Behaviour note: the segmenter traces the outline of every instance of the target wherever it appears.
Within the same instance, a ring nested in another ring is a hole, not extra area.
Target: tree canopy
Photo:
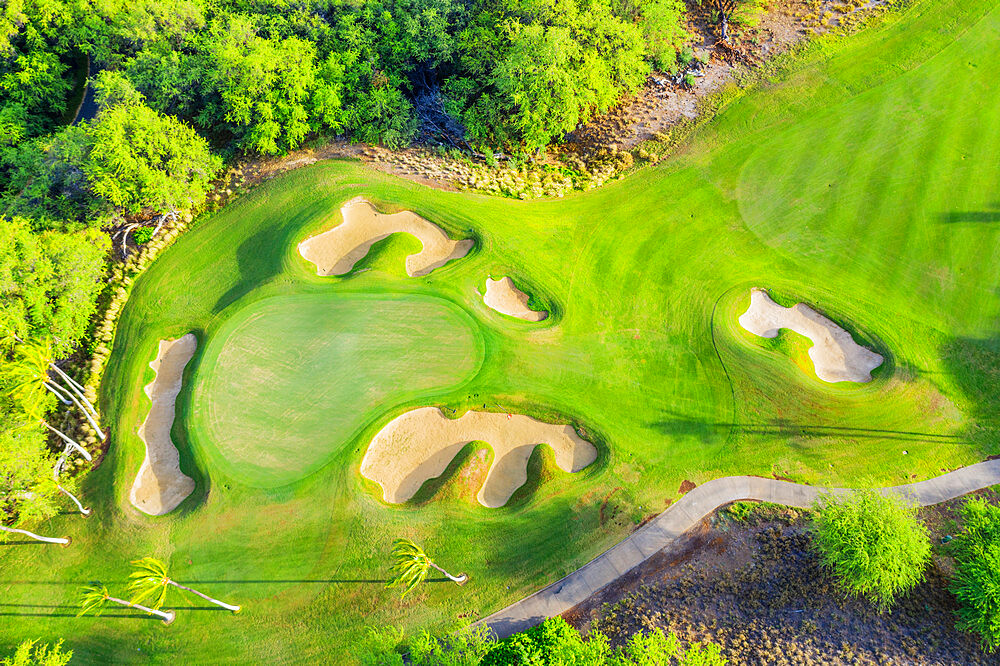
[[[873,491],[857,491],[848,495],[823,497],[818,504],[812,527],[813,538],[821,560],[848,592],[868,598],[882,610],[888,609],[900,595],[904,594],[924,579],[924,572],[930,558],[930,543],[926,527],[918,520],[915,506],[894,495],[882,495]]]
[[[952,553],[955,559],[955,573],[951,588],[959,602],[958,616],[960,628],[978,634],[984,650],[994,653],[1000,645],[1000,506],[987,504],[983,499],[970,499],[961,510],[963,526],[962,532],[952,541]]]

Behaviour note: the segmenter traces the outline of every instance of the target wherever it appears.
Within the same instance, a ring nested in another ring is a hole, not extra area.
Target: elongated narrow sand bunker
[[[197,347],[197,339],[190,333],[175,340],[160,340],[157,358],[149,364],[156,374],[152,382],[144,388],[152,403],[150,410],[145,420],[138,430],[138,434],[146,446],[146,455],[130,493],[130,501],[136,508],[150,515],[162,515],[171,511],[192,493],[195,487],[195,481],[182,473],[179,464],[179,453],[170,436],[170,432],[175,416],[175,400],[181,389],[183,370],[192,357]]]
[[[541,321],[547,318],[548,314],[546,311],[535,311],[528,307],[529,295],[517,288],[509,277],[503,277],[497,280],[486,278],[486,292],[483,297],[484,303],[492,309],[503,314],[528,321]]]
[[[527,463],[535,447],[540,444],[549,444],[554,451],[557,465],[566,472],[577,472],[591,464],[597,458],[597,450],[591,443],[579,437],[571,426],[544,423],[523,415],[509,415],[504,413],[468,412],[459,419],[448,419],[438,407],[422,407],[405,413],[388,423],[373,439],[361,464],[360,474],[382,486],[385,502],[401,503],[410,499],[427,480],[440,476],[462,448],[472,441],[485,441],[493,447],[494,459],[477,499],[482,505],[492,508],[503,506],[517,489],[527,481]]]
[[[871,380],[871,371],[880,366],[884,360],[882,356],[856,343],[850,333],[845,330],[803,303],[786,308],[775,303],[764,289],[754,288],[751,292],[751,303],[747,311],[739,317],[739,322],[747,331],[766,338],[775,338],[780,328],[787,328],[811,339],[814,345],[807,351],[814,364],[816,373],[821,380],[832,383],[845,381],[866,382]]]
[[[300,254],[308,261],[316,265],[318,275],[325,276],[343,275],[351,271],[356,263],[367,255],[373,244],[397,232],[409,233],[417,238],[423,246],[421,251],[406,258],[406,273],[412,277],[423,276],[452,260],[465,256],[475,243],[470,239],[457,241],[450,239],[441,228],[409,211],[392,214],[382,214],[369,202],[362,198],[355,198],[345,203],[341,209],[343,222],[332,229],[302,241],[298,246]]]

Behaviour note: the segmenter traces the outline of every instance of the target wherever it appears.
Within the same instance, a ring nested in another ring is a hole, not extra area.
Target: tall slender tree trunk
[[[43,382],[44,387],[52,393],[65,405],[72,405],[73,403],[64,395],[63,391],[60,391],[55,385],[48,382]]]
[[[74,380],[57,366],[53,363],[50,363],[50,367],[64,380],[72,392],[75,393],[86,409],[96,419],[98,415],[96,410],[90,401],[86,398],[84,387]]]
[[[72,500],[76,505],[82,515],[86,516],[90,516],[92,512],[89,508],[85,508],[76,496],[59,483],[59,478],[65,461],[69,451],[68,444],[63,454],[57,462],[53,469],[53,477],[58,489]]]
[[[55,538],[51,537],[44,537],[22,529],[7,527],[0,524],[0,531],[22,534],[40,542],[59,544],[67,547],[71,543],[71,539],[68,537]]]
[[[210,597],[198,591],[184,585],[180,584],[173,580],[169,580],[169,584],[181,589],[192,593],[214,604],[227,609],[235,613],[240,612],[241,607],[237,605],[231,605],[216,599]]]
[[[463,585],[467,582],[468,578],[467,574],[463,573],[456,577],[452,575],[439,566],[434,563],[433,561],[429,561],[430,566],[436,569],[442,573],[448,578],[454,582],[459,585]]]
[[[174,610],[162,611],[138,604],[134,604],[121,599],[109,596],[107,600],[127,607],[131,607],[162,618],[165,624],[170,624],[174,621],[176,614]]]
[[[57,385],[46,382],[45,386],[63,400],[64,404],[75,404],[83,413],[85,417],[101,438],[103,441],[106,437],[94,418],[93,418],[88,410],[82,405],[73,392]],[[69,402],[62,398],[60,391],[66,394],[72,402]]]
[[[52,432],[58,436],[75,449],[89,462],[92,461],[92,457],[90,453],[85,450],[81,445],[60,431],[54,428],[45,421],[40,419],[41,423]]]
[[[723,41],[728,43],[729,40],[728,35],[728,15],[724,12],[720,12],[721,20],[722,37]]]

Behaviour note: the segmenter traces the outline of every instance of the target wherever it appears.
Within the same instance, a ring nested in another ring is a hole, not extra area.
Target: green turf
[[[139,279],[119,326],[100,401],[113,441],[103,465],[87,479],[83,494],[97,511],[89,521],[67,514],[39,527],[42,532],[73,534],[71,548],[26,545],[0,546],[0,645],[25,637],[65,638],[84,663],[338,662],[370,623],[441,628],[461,617],[480,617],[575,568],[629,533],[637,519],[661,511],[685,478],[699,483],[724,474],[774,474],[812,483],[893,484],[928,476],[999,453],[1000,342],[996,324],[1000,315],[1000,107],[992,101],[1000,71],[1000,9],[994,0],[920,0],[897,19],[838,44],[814,47],[790,72],[734,103],[667,163],[589,193],[556,200],[521,202],[430,190],[347,162],[322,162],[275,179],[200,222]],[[529,481],[506,508],[487,510],[474,501],[487,459],[472,445],[446,473],[403,506],[388,506],[357,472],[367,440],[394,415],[421,404],[504,409],[576,423],[598,444],[600,459],[578,475],[562,474],[543,448],[531,458]],[[388,210],[409,208],[478,246],[469,256],[414,280],[403,273],[403,258],[417,246],[409,236],[387,239],[351,276],[318,278],[295,252],[296,242],[335,223],[340,203],[361,194]],[[194,331],[201,344],[186,373],[173,432],[185,470],[199,482],[197,490],[173,515],[152,519],[130,510],[126,494],[144,453],[134,431],[149,407],[143,392],[158,339]],[[753,286],[769,287],[780,302],[808,301],[887,358],[868,385],[827,385],[815,378],[801,340],[790,334],[769,342],[749,335],[735,324]],[[123,616],[73,619],[77,587],[96,577],[120,591],[128,559],[146,554],[167,559],[178,577],[245,605],[242,615],[185,610],[171,628]],[[294,381],[306,367],[286,369],[270,396],[262,385],[234,398],[228,391],[285,362],[280,349],[260,349],[254,368],[218,367],[228,343],[247,346],[271,337],[330,347],[330,356],[313,363],[352,382],[328,387],[352,405],[334,426],[306,409],[317,385]],[[415,341],[396,342],[384,352],[428,364],[437,373],[401,372],[387,356],[350,368],[357,357],[322,330],[357,330],[375,345],[382,327],[360,303],[361,298],[391,299],[394,317],[411,307],[450,324],[415,324]],[[404,601],[383,588],[388,543],[399,535],[419,540],[446,566],[470,573],[468,586],[432,582]],[[542,325],[516,321],[486,309],[480,293],[487,275],[508,275],[554,313]],[[285,312],[270,330],[238,329],[247,318],[272,306]],[[207,403],[248,436],[223,442]],[[288,427],[299,441],[275,433],[282,408],[300,414]],[[296,298],[321,308],[315,317],[297,312]]]
[[[190,428],[194,445],[210,453],[213,471],[221,472],[246,485],[268,487],[287,485],[316,471],[368,421],[405,397],[433,400],[433,394],[450,389],[474,376],[482,356],[474,320],[447,300],[410,294],[378,296],[327,290],[317,293],[285,293],[255,302],[233,314],[211,338],[194,376]]]

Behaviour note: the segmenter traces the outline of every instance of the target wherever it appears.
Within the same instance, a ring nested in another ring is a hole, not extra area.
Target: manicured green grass
[[[896,21],[833,46],[815,46],[794,71],[733,104],[671,162],[585,195],[526,203],[434,191],[346,162],[323,162],[271,181],[206,220],[165,253],[137,283],[118,330],[100,402],[112,436],[111,452],[83,489],[96,517],[61,516],[38,529],[75,538],[71,548],[0,546],[0,645],[26,637],[65,638],[82,662],[293,662],[340,659],[371,623],[443,628],[460,617],[481,617],[575,568],[626,535],[637,519],[660,511],[685,478],[700,483],[725,474],[775,474],[814,483],[891,485],[927,476],[998,453],[1000,272],[1000,110],[990,95],[1000,77],[1000,7],[977,0],[920,0]],[[527,485],[502,509],[485,510],[473,499],[486,466],[474,446],[411,503],[389,507],[357,471],[367,442],[391,417],[424,404],[509,410],[578,423],[599,446],[599,461],[575,476],[559,472],[546,449],[535,451]],[[408,207],[460,237],[477,238],[476,251],[422,278],[406,278],[402,258],[417,247],[411,237],[389,238],[349,277],[319,279],[296,253],[296,242],[335,223],[341,202],[361,194],[388,210]],[[153,520],[130,509],[126,494],[144,453],[134,431],[149,407],[143,392],[158,340],[192,331],[200,342],[188,370],[172,434],[199,489],[174,514]],[[771,342],[750,336],[735,323],[753,286],[769,287],[780,301],[807,300],[887,358],[868,386],[820,383],[793,335]],[[120,616],[80,619],[71,617],[79,584],[97,578],[121,591],[128,559],[146,554],[169,561],[177,578],[246,607],[238,617],[209,610],[183,611],[172,627]],[[447,568],[469,572],[469,585],[432,582],[403,601],[383,587],[389,542],[399,535],[417,540]],[[479,295],[487,275],[508,275],[554,312],[540,325],[514,321],[485,308]],[[253,349],[252,368],[218,362],[238,348]],[[364,355],[337,338],[346,330],[380,349]],[[314,408],[320,385],[333,397],[324,423]],[[268,340],[316,352],[301,364]],[[273,382],[253,375],[255,369],[277,368]],[[246,323],[259,312],[275,323],[262,327]],[[424,315],[404,337],[408,312]]]
[[[193,387],[189,426],[194,446],[211,453],[212,472],[224,472],[236,481],[251,486],[278,487],[305,477],[318,469],[366,423],[406,396],[421,396],[455,387],[474,376],[482,356],[474,320],[449,301],[415,294],[386,295],[340,294],[333,300],[328,289],[308,293],[287,292],[253,303],[233,314],[212,337],[191,381]]]

